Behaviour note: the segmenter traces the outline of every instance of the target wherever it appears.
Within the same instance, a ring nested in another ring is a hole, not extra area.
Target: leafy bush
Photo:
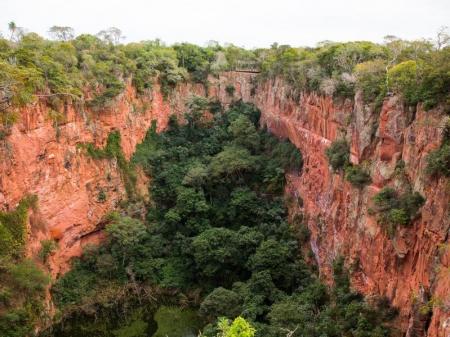
[[[39,256],[44,263],[46,263],[48,258],[51,254],[52,252],[56,250],[57,246],[56,242],[55,241],[50,239],[51,240],[42,240],[41,243],[41,248],[39,252]]]
[[[360,166],[356,165],[350,165],[345,168],[345,178],[354,186],[358,188],[362,188],[367,185],[371,183],[371,178],[369,174],[363,169]]]
[[[12,278],[14,286],[27,294],[32,295],[37,292],[44,291],[46,286],[50,281],[48,276],[44,274],[42,270],[38,269],[34,262],[30,260],[25,260],[21,262],[10,267],[9,272]]]
[[[417,192],[407,192],[400,195],[393,189],[389,187],[384,187],[379,193],[374,196],[373,200],[376,207],[376,211],[379,215],[379,219],[382,224],[387,225],[388,234],[393,237],[397,225],[408,226],[416,216],[421,206],[425,203],[425,199]]]
[[[0,254],[4,256],[11,256],[18,257],[22,256],[22,248],[25,243],[26,231],[26,224],[28,217],[28,210],[31,208],[36,208],[37,204],[37,197],[34,195],[30,195],[23,198],[19,203],[15,210],[8,212],[0,212],[0,241],[2,244],[0,250]]]
[[[236,89],[235,89],[234,85],[229,84],[229,85],[226,86],[225,90],[228,95],[232,97],[234,94]]]
[[[436,150],[431,152],[427,157],[427,165],[426,169],[427,173],[433,176],[437,176],[442,175],[446,177],[450,177],[450,143],[448,144],[443,144],[440,148]]]
[[[45,294],[45,289],[51,279],[41,270],[36,266],[34,262],[28,259],[23,260],[17,259],[12,260],[2,259],[1,264],[0,279],[2,284],[1,291],[0,310],[2,310],[2,315],[0,315],[0,335],[7,337],[18,337],[31,335],[36,325],[45,313],[45,310],[42,304]]]
[[[218,336],[221,337],[251,337],[255,336],[256,331],[254,327],[243,318],[242,317],[238,317],[231,322],[225,318],[220,319],[218,323],[218,328],[220,332]]]
[[[427,162],[426,172],[432,176],[437,176],[442,175],[446,177],[450,177],[450,121],[447,121],[443,131],[443,137],[441,145],[439,148],[431,152],[426,158]]]
[[[330,147],[326,149],[325,153],[328,159],[329,163],[335,171],[342,169],[349,163],[350,149],[348,144],[346,140],[342,139],[341,140],[337,140],[332,143]]]
[[[394,92],[403,94],[405,101],[408,105],[413,105],[417,103],[420,99],[419,92],[419,87],[420,83],[419,76],[419,66],[416,61],[409,60],[398,64],[393,67],[389,70],[387,75],[389,80],[390,86]]]
[[[365,102],[371,102],[378,98],[379,99],[385,96],[386,88],[385,89],[386,69],[386,62],[381,59],[377,59],[357,64],[354,70],[356,77],[356,85],[358,89],[362,90],[363,96]]]

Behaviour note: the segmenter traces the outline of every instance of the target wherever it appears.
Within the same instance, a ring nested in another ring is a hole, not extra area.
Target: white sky
[[[314,46],[318,41],[329,40],[338,41],[361,40],[381,41],[383,36],[390,34],[407,39],[424,38],[434,38],[440,26],[450,26],[450,0],[242,0],[49,0],[0,0],[0,31],[7,36],[7,22],[14,21],[19,26],[46,36],[48,28],[54,25],[75,27],[76,33],[96,33],[102,29],[113,26],[120,28],[126,37],[126,42],[160,38],[167,43],[182,42],[186,41],[203,45],[209,40],[215,40],[221,43],[230,42],[240,46],[250,47],[268,47],[273,42],[295,46]]]

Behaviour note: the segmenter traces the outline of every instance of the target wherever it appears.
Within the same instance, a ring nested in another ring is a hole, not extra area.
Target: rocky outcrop
[[[371,106],[365,105],[358,94],[354,100],[335,102],[332,98],[310,93],[295,93],[280,79],[257,83],[254,74],[231,72],[210,79],[208,96],[217,98],[226,105],[239,98],[255,103],[262,110],[262,121],[273,134],[288,138],[301,150],[304,160],[302,173],[288,176],[288,189],[303,201],[300,206],[311,232],[311,247],[324,279],[330,279],[332,261],[339,255],[345,256],[347,264],[351,268],[353,285],[366,295],[385,295],[401,310],[397,325],[410,336],[428,335],[435,337],[448,337],[450,333],[450,273],[449,213],[450,187],[447,179],[429,179],[424,172],[426,155],[440,143],[443,116],[437,111],[425,111],[419,106],[416,112],[405,110],[398,97],[386,98],[380,113],[376,113]],[[23,110],[21,121],[15,125],[10,136],[0,142],[0,209],[12,209],[26,193],[38,194],[40,211],[31,217],[28,250],[29,255],[35,255],[39,249],[41,240],[50,237],[59,241],[59,248],[51,257],[49,265],[54,276],[67,270],[69,258],[80,254],[84,245],[102,239],[101,219],[125,197],[125,191],[116,162],[108,160],[94,160],[85,155],[77,144],[88,142],[103,146],[110,131],[119,130],[122,136],[122,148],[128,159],[152,122],[156,118],[160,131],[166,126],[171,113],[181,113],[190,94],[205,94],[203,86],[184,84],[178,87],[168,100],[164,100],[157,86],[145,97],[138,98],[130,85],[111,107],[97,113],[77,111],[68,105],[64,112],[64,121],[56,129],[44,106],[36,104]],[[372,198],[383,186],[391,185],[401,189],[408,184],[427,198],[421,214],[410,227],[402,229],[390,240],[369,210]],[[344,136],[351,145],[351,162],[363,164],[371,170],[372,184],[361,190],[355,188],[345,180],[342,173],[333,173],[323,152],[331,142]],[[231,84],[236,88],[233,98],[224,88]],[[106,198],[99,198],[100,191]]]

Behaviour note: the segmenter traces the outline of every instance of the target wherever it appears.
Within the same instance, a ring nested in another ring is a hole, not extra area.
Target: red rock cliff
[[[136,146],[144,137],[153,119],[157,120],[159,130],[166,127],[171,111],[184,104],[181,99],[172,103],[164,100],[158,87],[146,97],[138,99],[133,88],[129,84],[124,93],[117,98],[110,108],[100,112],[84,111],[76,111],[70,104],[65,108],[63,121],[56,128],[49,115],[49,111],[44,104],[37,103],[22,110],[19,122],[13,126],[11,134],[0,143],[0,209],[5,210],[13,209],[26,194],[34,194],[38,196],[38,214],[33,214],[30,218],[27,253],[35,257],[41,246],[41,240],[51,238],[58,240],[58,248],[50,258],[48,265],[53,276],[67,270],[69,259],[80,254],[84,245],[91,242],[97,242],[102,236],[99,223],[105,214],[116,207],[120,200],[125,197],[125,191],[116,162],[109,160],[93,160],[86,155],[79,145],[83,143],[92,142],[98,146],[103,146],[109,133],[113,130],[119,130],[121,134],[121,146],[126,157],[130,158]],[[105,200],[99,199],[99,192],[106,196]]]
[[[412,122],[411,113],[405,110],[396,97],[385,100],[380,114],[375,113],[356,96],[354,101],[335,103],[331,98],[303,93],[294,99],[291,90],[280,79],[256,85],[253,74],[228,73],[212,79],[209,94],[227,104],[233,99],[224,90],[229,83],[237,88],[234,96],[256,104],[262,110],[262,120],[273,133],[290,139],[303,152],[304,166],[301,176],[289,176],[288,190],[303,199],[302,210],[312,233],[311,246],[323,276],[329,280],[332,260],[338,255],[346,256],[347,265],[352,266],[352,284],[365,294],[386,295],[401,312],[398,326],[410,336],[421,336],[425,328],[432,337],[450,337],[450,277],[449,210],[450,188],[447,180],[430,180],[424,173],[425,155],[440,144],[440,127],[443,123],[443,116],[436,111],[425,112],[419,107]],[[28,192],[39,196],[39,214],[31,216],[28,251],[33,256],[40,249],[40,240],[51,237],[59,240],[59,249],[51,256],[50,267],[53,275],[67,270],[69,258],[80,254],[82,245],[102,239],[99,223],[104,214],[114,208],[125,195],[119,172],[114,161],[89,159],[76,145],[80,143],[91,142],[101,146],[112,129],[121,131],[123,152],[129,157],[144,136],[153,119],[157,119],[159,129],[166,127],[169,114],[182,112],[184,101],[193,93],[203,94],[203,87],[186,84],[179,86],[169,100],[164,101],[158,89],[144,99],[137,99],[134,91],[130,86],[111,109],[95,114],[83,114],[70,108],[65,111],[65,122],[58,127],[58,138],[55,128],[47,118],[48,111],[38,104],[23,110],[21,122],[14,127],[10,136],[0,146],[0,209],[12,208]],[[368,210],[372,196],[386,184],[401,184],[395,168],[401,158],[405,163],[404,177],[427,199],[420,216],[410,228],[404,229],[392,240],[387,237]],[[360,191],[354,188],[339,174],[333,174],[323,151],[331,142],[344,135],[351,144],[351,160],[355,163],[366,161],[373,179],[372,184]],[[98,195],[101,190],[107,194],[106,202],[99,202]],[[427,307],[432,315],[422,314]]]
[[[304,167],[301,176],[290,176],[288,189],[303,199],[302,210],[307,218],[307,223],[312,233],[311,245],[322,274],[329,278],[333,259],[338,255],[345,255],[347,264],[352,269],[352,284],[365,294],[385,295],[400,309],[399,328],[410,336],[423,336],[426,329],[429,336],[450,337],[450,244],[449,240],[450,184],[443,178],[437,180],[428,178],[424,172],[426,154],[439,146],[445,117],[437,111],[425,111],[419,106],[413,120],[411,112],[405,110],[397,97],[391,97],[385,100],[379,115],[363,103],[358,94],[355,98],[355,102],[347,101],[336,104],[331,98],[302,92],[295,101],[288,87],[280,80],[270,81],[254,88],[251,84],[251,79],[243,75],[232,74],[228,80],[236,84],[237,94],[246,100],[253,102],[261,109],[263,121],[271,132],[290,139],[301,150],[304,160]],[[403,228],[391,241],[368,211],[373,196],[385,185],[400,186],[405,179],[426,198],[421,215],[410,228]],[[373,179],[372,184],[360,191],[344,179],[343,174],[334,174],[329,166],[324,151],[334,139],[345,136],[351,145],[351,162],[356,163],[366,161]],[[404,160],[405,168],[401,177],[395,169],[400,160]]]

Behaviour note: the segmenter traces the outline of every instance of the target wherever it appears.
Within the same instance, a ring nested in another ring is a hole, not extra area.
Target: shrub
[[[445,144],[438,149],[430,153],[427,157],[427,163],[426,172],[432,176],[437,176],[442,175],[446,177],[450,177],[450,144]]]
[[[31,296],[37,292],[43,291],[49,282],[50,280],[48,276],[35,265],[33,261],[29,260],[25,260],[17,264],[10,266],[9,273],[12,277],[14,286],[20,290]]]
[[[383,224],[387,226],[387,231],[390,236],[394,236],[396,226],[400,225],[405,226],[409,225],[416,216],[421,206],[425,203],[425,199],[417,192],[407,192],[400,195],[393,189],[389,187],[384,187],[378,194],[374,196],[373,200],[376,207],[375,211],[379,214],[379,221]]]
[[[325,153],[328,159],[329,163],[335,171],[342,169],[349,163],[350,149],[348,144],[346,140],[342,139],[341,140],[337,140],[332,143],[330,147],[326,149]]]
[[[441,175],[446,177],[450,177],[450,121],[447,121],[443,131],[443,137],[441,145],[439,148],[429,153],[426,159],[427,162],[426,171],[429,175],[437,177]]]
[[[28,209],[37,207],[37,196],[33,195],[29,195],[22,199],[16,209],[10,212],[0,212],[0,242],[4,242],[4,246],[0,250],[0,254],[20,256],[22,253],[21,249],[25,243],[26,231],[26,224],[28,216]]]
[[[39,256],[44,263],[46,263],[48,258],[52,252],[56,250],[57,246],[56,242],[53,240],[42,240],[41,243],[41,248],[39,252]]]
[[[235,87],[232,85],[230,84],[226,86],[225,90],[228,95],[232,97],[234,95],[235,91]]]
[[[386,70],[386,61],[379,59],[377,59],[358,64],[355,68],[354,71],[356,75],[356,87],[362,91],[365,102],[370,102],[374,100],[380,96],[384,96],[386,90],[385,86]]]
[[[363,169],[359,166],[357,165],[353,165],[351,166],[347,166],[345,169],[345,177],[347,181],[348,181],[354,186],[358,188],[361,188],[365,186],[371,182],[371,178],[369,174]]]
[[[104,190],[100,190],[97,196],[97,201],[101,203],[105,202],[107,200],[107,196]]]
[[[410,219],[409,215],[405,209],[401,209],[393,208],[387,213],[387,217],[386,219],[388,223],[388,224],[395,225],[406,225],[409,223]]]
[[[398,64],[393,67],[388,71],[388,75],[390,86],[395,93],[399,93],[403,95],[405,102],[409,105],[416,105],[420,98],[419,87],[420,83],[419,78],[419,71],[417,62],[410,60]]]
[[[230,323],[229,319],[224,318],[220,319],[218,324],[218,328],[220,332],[218,336],[223,337],[253,337],[256,331],[254,327],[243,318],[239,316],[235,320]]]

